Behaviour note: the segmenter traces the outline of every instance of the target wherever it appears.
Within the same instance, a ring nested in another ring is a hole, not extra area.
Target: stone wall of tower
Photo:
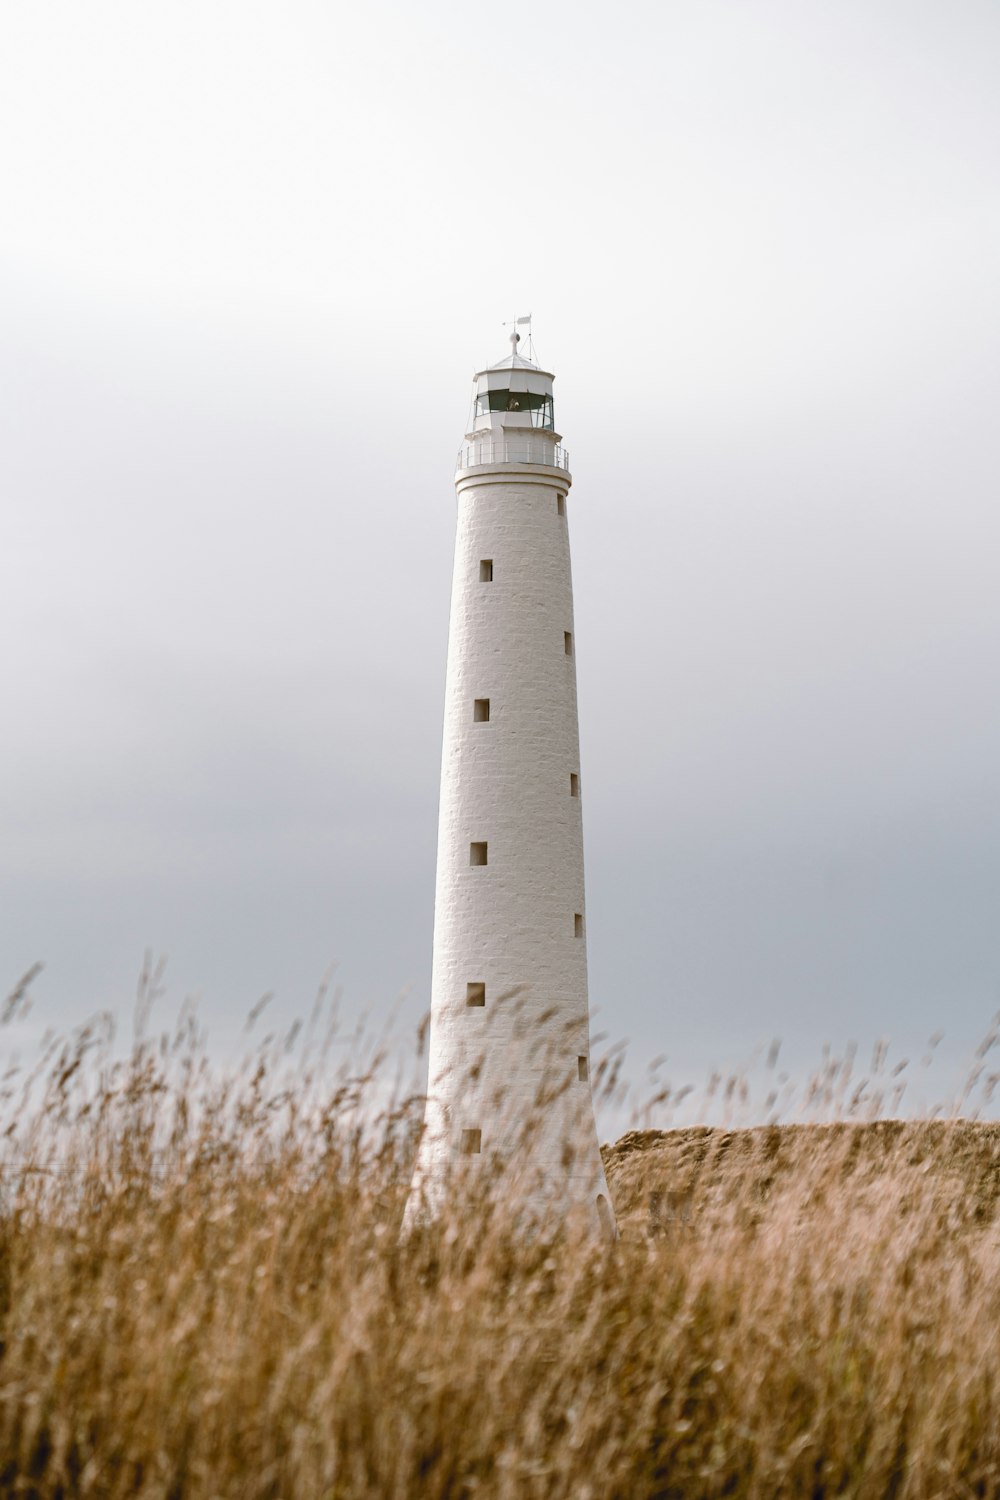
[[[591,1103],[583,854],[574,625],[568,525],[568,473],[547,466],[508,465],[472,470],[458,477],[458,520],[449,641],[436,892],[428,1122],[417,1175],[428,1186],[459,1158],[477,1130],[480,1161],[515,1158],[527,1199],[563,1210],[575,1203],[598,1223],[597,1194],[607,1197]],[[532,1123],[528,1149],[517,1150],[527,1121]]]

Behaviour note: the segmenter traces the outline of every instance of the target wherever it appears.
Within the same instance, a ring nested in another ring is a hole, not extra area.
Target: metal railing
[[[569,470],[569,457],[567,448],[526,435],[523,439],[500,440],[494,439],[481,439],[466,444],[458,451],[456,467],[460,470],[485,465],[504,463],[524,463]]]

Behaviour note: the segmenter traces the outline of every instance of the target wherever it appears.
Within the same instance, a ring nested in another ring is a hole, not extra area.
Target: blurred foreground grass
[[[489,1200],[456,1181],[453,1214],[403,1244],[397,1234],[422,1106],[383,1084],[376,1056],[328,1073],[322,1040],[308,1034],[295,1058],[274,1046],[226,1078],[212,1072],[191,1022],[117,1060],[94,1029],[49,1047],[34,1081],[7,1078],[0,1235],[0,1490],[4,1495],[198,1497],[600,1497],[829,1496],[960,1497],[1000,1495],[1000,1126],[962,1121],[886,1121],[631,1133],[605,1154],[624,1238],[612,1247],[572,1237],[519,1239]]]

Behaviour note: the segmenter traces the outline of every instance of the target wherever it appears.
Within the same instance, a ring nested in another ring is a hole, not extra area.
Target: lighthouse
[[[515,325],[509,357],[475,374],[469,430],[456,462],[457,532],[451,603],[440,799],[427,1096],[424,1127],[403,1227],[438,1213],[456,1173],[486,1174],[519,1221],[545,1227],[572,1220],[610,1238],[618,1232],[597,1141],[591,1091],[582,815],[584,786],[580,765],[568,497],[571,484],[567,453],[555,428],[552,374],[521,354]]]

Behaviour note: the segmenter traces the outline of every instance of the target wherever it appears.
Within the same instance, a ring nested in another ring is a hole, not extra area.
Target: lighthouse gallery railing
[[[569,466],[568,450],[562,446],[527,437],[523,439],[504,440],[484,439],[465,444],[458,452],[456,467],[462,469],[500,463],[525,463],[568,470]]]

